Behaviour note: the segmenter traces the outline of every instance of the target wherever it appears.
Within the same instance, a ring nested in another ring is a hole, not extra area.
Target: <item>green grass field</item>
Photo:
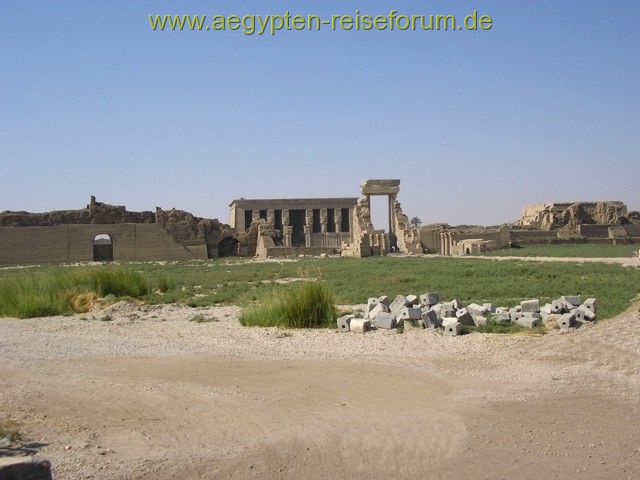
[[[633,244],[629,245],[593,244],[565,244],[533,245],[523,246],[520,248],[509,248],[490,252],[485,255],[492,256],[516,256],[539,257],[578,257],[601,258],[629,258],[640,249],[640,245]]]
[[[640,270],[616,265],[553,263],[514,261],[492,262],[480,259],[433,258],[423,257],[374,257],[365,259],[343,258],[305,258],[294,261],[259,263],[241,259],[182,262],[165,264],[153,263],[133,263],[124,265],[123,269],[139,273],[143,283],[132,276],[120,294],[139,298],[149,303],[168,303],[177,302],[192,306],[223,304],[250,306],[285,288],[283,282],[308,277],[324,280],[340,304],[364,303],[368,297],[438,291],[444,300],[456,298],[464,302],[490,302],[503,306],[512,306],[527,298],[538,298],[544,303],[565,294],[579,294],[598,298],[600,305],[600,318],[610,317],[626,309],[640,291]],[[0,270],[0,316],[15,316],[6,306],[11,291],[19,284],[26,300],[31,298],[37,307],[20,316],[48,315],[61,312],[47,310],[48,301],[54,303],[75,288],[70,279],[86,279],[79,291],[92,290],[94,283],[86,278],[99,278],[92,271],[113,267],[50,267]],[[62,309],[69,314],[72,310],[62,303]],[[31,283],[39,288],[30,288]]]

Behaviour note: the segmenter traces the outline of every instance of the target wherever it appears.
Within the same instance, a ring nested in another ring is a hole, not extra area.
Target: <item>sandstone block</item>
[[[371,326],[370,321],[365,319],[359,319],[353,318],[350,323],[350,331],[356,333],[363,333],[369,330]]]
[[[597,314],[597,307],[598,303],[596,299],[594,298],[589,298],[587,299],[586,299],[582,306],[583,306],[591,311],[595,314]]]
[[[352,315],[343,315],[345,316],[338,317],[337,320],[337,327],[339,332],[348,332],[350,329],[350,323],[353,318],[356,318]]]
[[[417,308],[409,307],[405,307],[400,310],[399,318],[403,320],[418,320],[422,318],[422,313],[421,309]]]
[[[440,299],[439,297],[439,293],[435,292],[430,292],[420,295],[420,302],[422,305],[431,306],[439,303]]]
[[[592,321],[596,319],[596,314],[591,310],[582,304],[581,306],[576,308],[573,312],[577,321]]]
[[[517,324],[526,328],[532,328],[536,327],[540,325],[541,321],[540,319],[532,316],[527,315],[522,317],[517,320]]]
[[[521,310],[523,313],[526,312],[539,312],[540,310],[539,300],[537,299],[533,299],[529,300],[526,300],[521,302],[520,307],[521,305]]]
[[[573,324],[575,319],[575,315],[572,313],[565,313],[560,316],[558,320],[558,325],[561,330],[566,330],[570,328]]]
[[[418,298],[416,295],[410,294],[405,297],[406,299],[406,305],[409,306],[413,306],[417,304],[418,302]]]
[[[473,317],[469,311],[465,308],[460,308],[462,309],[457,310],[455,314],[459,322],[463,324],[464,325],[475,325],[474,322]]]
[[[508,312],[499,312],[501,313],[496,313],[491,316],[491,320],[495,323],[500,324],[508,323],[511,322],[511,314]]]
[[[387,307],[390,305],[391,301],[389,297],[385,295],[382,296],[378,298],[380,304],[381,303],[387,306]]]
[[[381,303],[379,303],[375,305],[375,306],[372,310],[368,312],[368,317],[371,321],[378,313],[387,313],[389,312],[389,308],[385,305]]]
[[[383,312],[379,312],[371,321],[371,326],[381,329],[393,329],[396,325],[396,320],[394,316],[390,313]]]
[[[426,311],[428,312],[423,312],[421,316],[426,328],[434,329],[440,327],[442,323],[436,312],[432,310]]]
[[[453,336],[457,336],[461,334],[462,332],[462,323],[455,321],[456,322],[451,322],[444,324],[443,323],[444,330],[444,334],[446,335]]]
[[[580,295],[565,295],[561,297],[561,299],[576,307],[582,304]]]

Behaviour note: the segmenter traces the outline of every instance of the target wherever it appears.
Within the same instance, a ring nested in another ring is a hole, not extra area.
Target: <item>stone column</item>
[[[342,212],[340,208],[335,208],[334,210],[335,232],[336,240],[336,244],[339,248],[341,245],[342,237],[341,230]]]
[[[258,210],[252,210],[252,223],[255,222],[259,221],[260,217],[259,218],[260,211]]]
[[[291,247],[292,245],[292,235],[293,227],[291,226],[285,226],[283,227],[284,233],[284,239],[283,239],[285,248],[286,247]]]
[[[321,232],[322,238],[322,246],[327,246],[327,236],[328,216],[327,209],[323,207],[320,211]]]
[[[289,224],[289,210],[287,209],[283,209],[282,212],[282,221],[283,227],[288,226]]]
[[[305,247],[311,247],[311,236],[313,224],[313,209],[305,209],[305,224],[304,228],[305,238]]]
[[[267,212],[267,222],[275,224],[275,213],[273,209],[268,209]]]

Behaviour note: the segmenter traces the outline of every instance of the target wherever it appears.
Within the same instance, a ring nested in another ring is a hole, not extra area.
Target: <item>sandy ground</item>
[[[132,304],[116,304],[110,311],[113,321],[99,321],[102,314],[22,320],[0,320],[0,417],[20,423],[25,439],[21,447],[0,448],[0,455],[27,454],[52,461],[57,479],[246,479],[341,479],[440,478],[448,479],[517,478],[636,478],[640,477],[640,316],[637,307],[618,317],[565,334],[557,332],[542,336],[472,334],[452,339],[431,331],[340,333],[329,330],[297,331],[240,327],[235,307],[196,309],[173,306],[145,307],[143,312]],[[187,320],[195,311],[214,316],[218,321],[195,323]]]

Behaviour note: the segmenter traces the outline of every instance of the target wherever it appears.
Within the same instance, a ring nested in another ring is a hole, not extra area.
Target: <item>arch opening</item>
[[[99,234],[94,237],[93,242],[93,261],[100,262],[109,261],[113,261],[113,242],[109,234]]]

